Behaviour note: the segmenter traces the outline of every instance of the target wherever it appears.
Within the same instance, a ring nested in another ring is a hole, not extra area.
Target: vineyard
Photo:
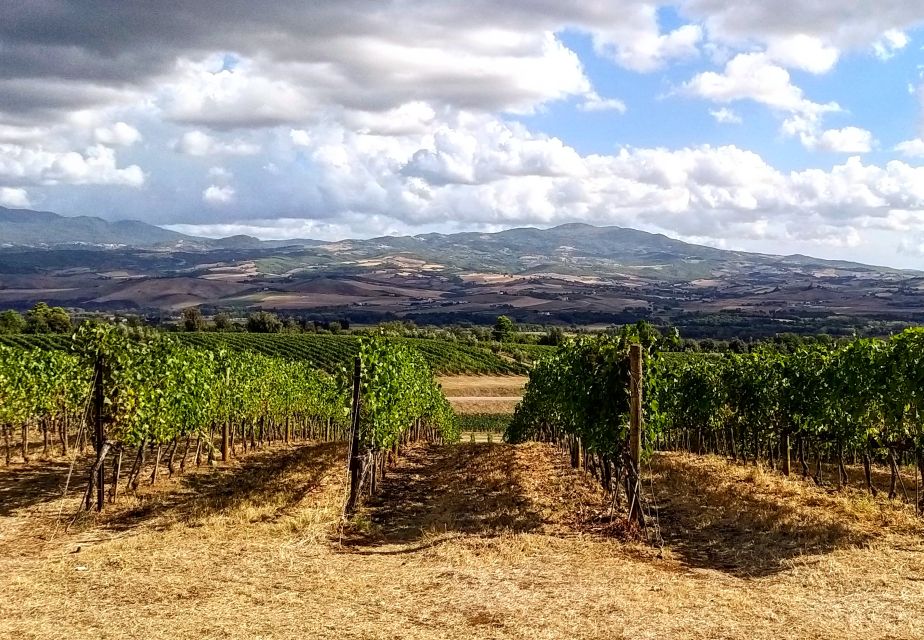
[[[480,638],[651,636],[770,639],[792,637],[924,637],[924,524],[912,509],[920,431],[914,378],[921,333],[910,331],[887,341],[858,341],[835,348],[741,354],[642,352],[635,334],[572,340],[542,359],[525,376],[433,376],[428,359],[411,341],[349,338],[346,349],[323,370],[292,356],[221,346],[220,339],[129,330],[123,327],[85,325],[66,342],[0,347],[0,417],[7,461],[0,472],[0,637],[175,637]],[[515,415],[484,411],[457,415],[451,409],[475,398],[487,407],[522,396]],[[638,544],[636,526],[620,514],[635,493],[648,544]],[[866,459],[876,496],[861,482]]]
[[[649,456],[655,449],[719,454],[744,463],[762,463],[789,476],[795,458],[802,476],[820,485],[826,482],[825,469],[834,467],[837,485],[846,486],[850,479],[845,461],[862,463],[866,489],[874,497],[880,489],[873,482],[872,465],[889,467],[888,498],[895,498],[900,491],[924,510],[920,489],[924,480],[924,329],[910,329],[887,340],[857,339],[837,348],[812,347],[785,354],[770,350],[741,354],[651,353],[646,366],[643,442]],[[628,350],[631,336],[586,338],[566,345],[532,369],[525,395],[505,436],[511,443],[531,439],[557,442],[570,451],[573,465],[585,467],[617,499],[622,489],[629,495],[633,466],[629,455],[630,379]],[[915,487],[905,487],[898,469],[909,466],[916,469]]]
[[[272,357],[302,362],[334,374],[349,363],[360,351],[361,336],[352,335],[258,334],[242,333],[182,333],[170,334],[181,344],[205,350],[249,351]],[[505,375],[525,373],[529,363],[552,351],[549,347],[502,343],[492,343],[486,346],[419,338],[391,338],[393,343],[407,345],[419,351],[434,372],[442,374],[468,373]],[[47,334],[0,336],[0,344],[22,349],[71,350],[72,344],[69,336]]]
[[[65,457],[73,447],[82,452],[91,444],[96,453],[85,492],[85,509],[90,509],[95,492],[97,510],[102,510],[105,500],[116,501],[122,479],[126,488],[137,491],[148,455],[152,457],[151,483],[155,483],[163,463],[169,476],[184,469],[191,455],[199,463],[221,460],[280,441],[346,441],[352,433],[362,480],[375,482],[376,472],[384,473],[384,451],[397,452],[398,443],[426,436],[451,441],[458,437],[453,414],[423,357],[408,346],[369,338],[358,343],[356,373],[344,366],[331,375],[295,358],[275,357],[249,351],[198,347],[156,332],[130,331],[117,326],[83,324],[68,349],[58,340],[55,348],[23,348],[0,346],[0,415],[7,466],[15,449],[26,464],[31,460],[30,433],[41,431],[43,456],[56,446]],[[133,460],[123,479],[123,454]],[[111,475],[105,475],[107,458],[114,459]],[[355,387],[351,408],[349,387]]]

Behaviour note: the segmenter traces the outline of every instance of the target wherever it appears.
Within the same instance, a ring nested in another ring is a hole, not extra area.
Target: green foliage
[[[514,417],[505,435],[507,441],[516,442],[535,437],[557,440],[566,435],[579,438],[587,449],[614,459],[619,458],[625,449],[628,427],[629,395],[628,339],[622,335],[605,335],[593,337],[586,337],[567,342],[552,355],[538,362],[531,371],[522,402],[517,406]]]
[[[841,460],[846,451],[883,459],[890,450],[924,455],[924,328],[914,328],[886,340],[858,338],[838,345],[787,339],[784,351],[776,345],[759,345],[743,352],[709,353],[656,351],[656,339],[645,370],[645,430],[643,437],[649,449],[657,442],[701,451],[722,449],[734,455],[754,459],[773,456],[786,442]],[[513,442],[531,438],[558,440],[575,437],[588,450],[618,461],[625,450],[628,404],[627,345],[645,334],[631,327],[611,336],[567,341],[553,356],[543,359],[532,369],[525,393],[505,434]]]
[[[82,358],[86,372],[101,366],[105,403],[104,419],[108,439],[130,445],[146,442],[167,442],[179,436],[205,433],[217,424],[225,423],[255,425],[262,420],[281,420],[290,417],[346,422],[348,399],[334,378],[300,363],[243,351],[204,350],[187,347],[167,335],[155,332],[131,331],[124,327],[83,323],[75,335],[75,348]]]
[[[192,332],[203,331],[206,326],[205,320],[200,310],[196,307],[187,307],[182,312],[183,329],[188,332]]]
[[[196,347],[165,333],[119,325],[83,323],[74,334],[69,352],[62,349],[0,346],[0,423],[17,425],[60,416],[64,413],[84,415],[89,403],[94,381],[99,379],[104,393],[103,416],[106,440],[128,446],[170,442],[179,437],[205,435],[224,423],[253,434],[267,423],[309,422],[334,424],[342,434],[349,420],[351,370],[342,369],[339,379],[295,358],[273,357],[251,351]],[[459,436],[452,410],[422,355],[408,344],[369,338],[358,345],[362,364],[361,436],[367,447],[376,450],[389,448],[412,426],[454,442]]]
[[[250,314],[248,317],[246,327],[247,331],[254,333],[267,333],[271,334],[280,332],[283,328],[283,324],[275,314],[264,311],[261,311]]]
[[[402,434],[412,426],[433,430],[446,440],[454,441],[459,438],[451,407],[436,382],[428,365],[420,353],[406,345],[379,338],[366,338],[361,341],[359,355],[361,362],[361,408],[360,435],[367,448],[374,450],[388,449],[397,443]],[[341,378],[346,381],[350,372],[345,366]]]
[[[744,353],[710,354],[658,354],[645,376],[649,391],[649,438],[667,437],[728,439],[735,441],[736,453],[759,458],[787,437],[841,458],[845,450],[874,455],[888,450],[917,451],[924,449],[924,422],[921,411],[924,390],[924,329],[909,329],[888,340],[858,338],[841,345],[809,344],[790,340],[785,353],[769,348]]]
[[[38,302],[26,315],[26,331],[33,334],[60,333],[69,333],[72,329],[71,319],[67,311],[60,307],[49,307],[45,302]]]
[[[517,327],[514,321],[507,316],[502,315],[497,318],[493,328],[493,339],[499,342],[510,340],[517,331]]]
[[[25,331],[27,325],[26,321],[21,314],[14,310],[6,310],[0,314],[0,334],[19,334]]]
[[[460,433],[465,432],[481,432],[504,433],[510,424],[512,415],[504,413],[477,413],[475,414],[456,414],[455,419],[457,428]]]

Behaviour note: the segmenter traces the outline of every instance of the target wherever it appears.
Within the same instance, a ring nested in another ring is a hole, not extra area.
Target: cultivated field
[[[260,450],[223,469],[193,469],[127,497],[100,515],[88,515],[66,528],[78,502],[75,492],[59,497],[70,466],[63,460],[0,468],[0,638],[530,638],[924,638],[924,547],[921,524],[908,506],[866,497],[859,489],[831,490],[715,458],[660,453],[644,471],[657,523],[650,542],[626,541],[608,524],[606,499],[551,445],[464,444],[418,445],[405,451],[376,496],[365,505],[349,528],[341,529],[339,516],[345,493],[345,447],[334,443]]]
[[[437,378],[444,393],[449,400],[455,412],[461,414],[512,414],[516,405],[521,398],[528,376],[450,376]]]

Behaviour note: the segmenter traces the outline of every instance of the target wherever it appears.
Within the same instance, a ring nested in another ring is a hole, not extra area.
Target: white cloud
[[[94,131],[94,137],[96,142],[102,144],[112,146],[130,146],[140,141],[142,137],[139,131],[134,127],[123,122],[119,122],[107,127],[97,127]]]
[[[894,150],[909,158],[919,158],[924,157],[924,139],[916,138],[901,142],[895,146]]]
[[[800,88],[793,84],[788,70],[774,63],[766,53],[746,53],[737,55],[726,64],[723,74],[709,71],[698,74],[682,86],[684,92],[719,103],[731,103],[742,100],[751,100],[764,105],[785,116],[780,129],[785,135],[798,137],[807,148],[813,148],[817,143],[817,132],[824,114],[841,111],[841,107],[835,102],[820,104],[807,99]]]
[[[115,185],[139,187],[145,183],[145,174],[139,166],[133,165],[122,168],[118,168],[114,149],[101,145],[94,145],[86,149],[83,154],[73,151],[57,152],[11,144],[0,144],[0,179],[22,184],[31,184],[54,185],[59,184],[82,185]]]
[[[710,115],[720,124],[742,124],[742,118],[734,111],[726,107],[723,107],[718,109],[709,111]]]
[[[880,39],[873,43],[873,50],[875,55],[882,60],[888,60],[895,56],[897,52],[903,49],[909,44],[910,40],[908,36],[903,31],[896,29],[889,29],[884,33]]]
[[[203,201],[212,205],[222,205],[227,204],[233,201],[236,193],[234,187],[228,186],[211,185],[203,191],[202,196]]]
[[[625,113],[627,108],[624,102],[616,98],[603,98],[595,92],[591,92],[582,103],[578,104],[579,109],[586,112],[605,111],[611,110],[620,113]]]
[[[174,151],[187,155],[196,156],[224,155],[239,156],[255,155],[261,152],[260,145],[238,139],[228,141],[222,140],[198,130],[185,132],[180,139],[173,144]]]
[[[215,180],[227,181],[233,179],[233,173],[223,167],[215,166],[217,167],[212,167],[208,170],[207,175],[211,178]]]
[[[26,190],[22,188],[6,187],[0,187],[0,206],[15,208],[27,208],[31,206],[31,202]]]
[[[822,151],[841,153],[866,153],[871,151],[874,145],[873,135],[870,131],[855,127],[844,127],[846,128],[826,130],[809,143],[810,148]]]
[[[369,233],[442,227],[481,228],[578,220],[654,228],[720,243],[743,238],[853,243],[870,229],[921,228],[921,174],[911,164],[864,165],[859,159],[799,172],[778,171],[752,150],[704,144],[712,130],[689,132],[689,145],[663,149],[677,140],[653,126],[638,145],[609,154],[582,155],[564,140],[516,124],[513,115],[539,113],[558,100],[562,110],[624,112],[626,104],[616,97],[601,97],[576,53],[564,43],[589,37],[599,57],[643,74],[692,61],[718,65],[712,71],[694,67],[680,92],[708,100],[712,117],[723,123],[741,122],[738,101],[752,101],[773,111],[782,132],[809,148],[855,154],[876,148],[872,133],[858,127],[832,128],[824,121],[841,108],[834,102],[817,102],[797,85],[800,73],[829,74],[841,58],[858,53],[887,57],[908,46],[907,35],[924,17],[920,6],[907,0],[851,0],[845,3],[798,0],[677,0],[669,28],[659,19],[668,3],[636,0],[551,3],[546,0],[382,3],[362,0],[306,6],[294,0],[266,3],[250,13],[208,0],[189,3],[182,14],[155,11],[143,3],[125,4],[119,29],[106,29],[109,7],[94,0],[61,0],[41,19],[44,32],[63,34],[58,45],[27,31],[26,4],[0,23],[5,76],[0,83],[0,188],[27,190],[29,199],[84,211],[116,210],[152,220],[273,229],[276,234]],[[148,185],[142,197],[128,190],[76,189],[72,185]],[[909,140],[895,150],[910,157],[924,156],[924,142]],[[151,181],[138,165],[119,166],[120,155],[142,158]],[[674,73],[647,79],[640,86],[669,85]],[[605,93],[626,97],[630,88],[616,85]],[[128,151],[112,149],[139,143],[143,130],[146,145]],[[256,219],[277,216],[289,222],[278,225]],[[173,157],[170,148],[203,161]],[[616,146],[625,141],[615,135],[602,143]]]
[[[656,8],[652,5],[639,3],[634,7],[625,8],[623,19],[614,21],[608,24],[600,24],[591,28],[594,46],[598,54],[609,58],[624,67],[641,72],[649,72],[660,68],[670,61],[697,57],[699,53],[699,45],[703,38],[703,30],[699,25],[687,24],[667,33],[661,33],[657,21]]]
[[[766,52],[769,58],[787,67],[803,70],[815,74],[822,74],[831,70],[838,61],[840,53],[838,49],[830,45],[820,38],[800,33],[776,38],[769,42]]]
[[[311,137],[309,133],[302,129],[291,129],[289,133],[292,143],[297,146],[304,146],[306,147],[311,145]]]
[[[739,100],[751,100],[781,111],[810,115],[839,110],[839,106],[834,103],[818,104],[807,100],[800,89],[791,82],[790,74],[783,68],[773,63],[767,55],[762,53],[744,53],[736,56],[727,63],[723,73],[709,71],[698,74],[684,85],[685,90],[691,94],[720,103],[727,103]]]

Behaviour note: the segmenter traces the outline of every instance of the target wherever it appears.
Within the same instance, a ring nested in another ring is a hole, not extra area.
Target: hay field
[[[493,414],[512,414],[523,393],[523,389],[528,379],[528,376],[490,376],[465,375],[461,376],[448,376],[437,378],[444,392],[457,413],[466,414],[488,413]]]
[[[381,493],[368,501],[350,527],[341,527],[345,453],[341,445],[317,444],[259,452],[226,468],[194,470],[128,497],[102,515],[85,517],[65,531],[57,515],[70,516],[76,497],[60,500],[57,485],[66,475],[67,465],[0,469],[0,631],[1,638],[475,638],[858,638],[924,638],[924,546],[921,523],[908,508],[850,490],[841,493],[717,459],[673,454],[657,455],[645,474],[656,516],[651,542],[623,540],[608,522],[605,497],[551,445],[458,444],[409,448],[387,476]]]

